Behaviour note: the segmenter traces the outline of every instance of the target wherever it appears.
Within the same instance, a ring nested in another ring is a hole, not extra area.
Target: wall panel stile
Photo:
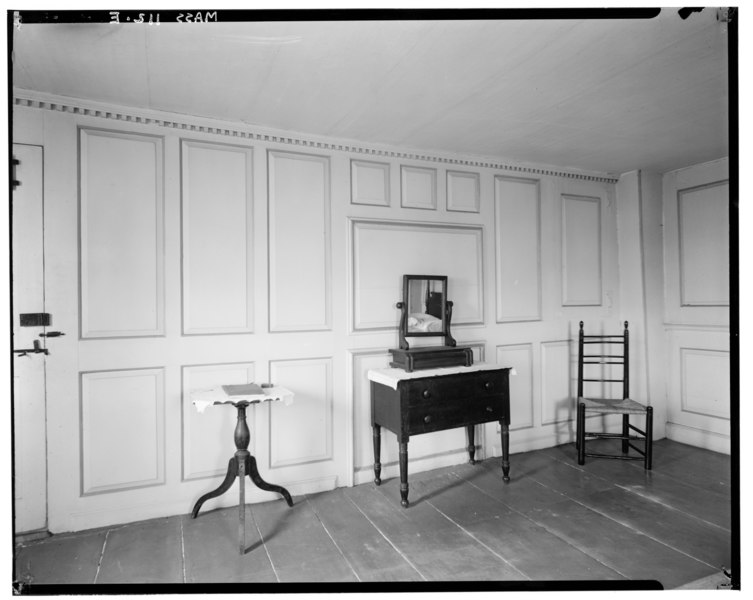
[[[330,159],[324,156],[269,150],[268,156],[269,290],[269,331],[306,331],[329,330],[331,326],[331,258],[330,235]]]
[[[183,334],[247,333],[253,331],[254,319],[253,312],[254,258],[252,183],[253,177],[252,148],[188,140],[181,141],[182,215],[182,272]]]
[[[116,131],[81,128],[79,140],[80,148],[80,266],[81,338],[156,336],[164,334],[164,212],[163,189],[163,144],[162,137]]]

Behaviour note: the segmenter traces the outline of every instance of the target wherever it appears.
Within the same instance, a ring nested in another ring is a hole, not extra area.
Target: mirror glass
[[[446,300],[446,278],[439,277],[435,278],[415,276],[416,277],[406,276],[405,287],[407,315],[406,335],[443,335],[445,331],[444,316],[446,312],[445,306]]]

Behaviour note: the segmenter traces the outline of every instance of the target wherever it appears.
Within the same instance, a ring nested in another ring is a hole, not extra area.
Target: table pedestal
[[[248,475],[254,484],[260,489],[281,494],[289,506],[293,507],[293,501],[288,491],[281,486],[268,483],[262,479],[258,471],[256,460],[247,450],[250,442],[250,432],[246,419],[246,409],[250,402],[246,401],[230,403],[237,408],[238,414],[236,427],[234,433],[234,441],[237,449],[233,457],[229,460],[227,472],[224,480],[218,488],[200,497],[194,506],[192,513],[192,518],[196,518],[203,503],[210,499],[224,494],[232,485],[237,476],[239,480],[239,550],[242,555],[245,551],[245,476]]]

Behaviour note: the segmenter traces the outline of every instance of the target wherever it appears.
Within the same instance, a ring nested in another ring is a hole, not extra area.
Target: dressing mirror
[[[456,348],[456,342],[452,336],[450,330],[453,303],[447,299],[448,277],[438,275],[403,275],[403,299],[395,305],[401,310],[399,330],[399,349],[391,350],[394,360],[390,364],[410,371],[416,368],[429,368],[435,366],[472,365],[472,354],[470,348]],[[443,337],[444,346],[411,349],[406,337]]]
[[[445,335],[449,327],[449,321],[447,317],[447,309],[453,304],[448,302],[446,296],[447,276],[423,276],[405,275],[403,285],[403,302],[397,307],[402,309],[406,319],[405,326],[405,335],[416,336],[436,336]]]

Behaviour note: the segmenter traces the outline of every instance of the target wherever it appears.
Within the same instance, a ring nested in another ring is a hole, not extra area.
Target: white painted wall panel
[[[714,417],[729,419],[730,415],[730,388],[729,384],[730,370],[730,361],[729,352],[694,348],[680,348],[681,386],[681,406],[683,411]]]
[[[160,335],[164,333],[164,227],[162,173],[162,139],[158,137],[88,129],[80,131],[80,178],[81,336],[85,338]]]
[[[83,373],[81,377],[81,434],[82,494],[121,490],[164,483],[165,438],[164,407],[164,374],[162,368]]]
[[[183,330],[185,334],[248,332],[253,330],[253,259],[252,162],[252,152],[250,148],[183,140],[181,149],[182,205]]]
[[[680,282],[681,304],[685,306],[729,306],[729,185],[727,181],[678,191]]]
[[[390,165],[386,163],[356,160],[351,160],[351,203],[358,204],[381,206],[390,206]]]
[[[501,177],[495,178],[495,229],[496,251],[496,317],[498,322],[541,320],[541,281],[540,188],[538,180]]]
[[[601,198],[562,195],[562,270],[563,306],[595,306],[602,304],[602,283],[601,262],[602,258],[601,225]]]
[[[574,418],[574,395],[575,389],[571,389],[571,350],[576,351],[567,340],[546,342],[541,344],[541,424],[550,424],[568,421]]]
[[[496,363],[503,367],[511,367],[515,369],[515,375],[511,375],[509,379],[510,397],[510,430],[530,428],[534,425],[533,396],[533,344],[512,344],[496,346]]]
[[[287,406],[280,402],[272,403],[269,412],[269,427],[271,448],[269,454],[270,468],[333,460],[333,399],[332,360],[328,358],[316,358],[314,359],[272,361],[270,365],[271,381],[290,389],[295,395],[293,404]]]
[[[448,170],[446,175],[447,179],[446,190],[447,188],[447,211],[470,212],[478,213],[480,209],[480,174],[471,172],[453,171]]]
[[[670,328],[667,337],[667,344],[669,353],[667,403],[667,435],[672,439],[726,453],[730,453],[730,406],[731,400],[729,335],[721,330],[714,331],[706,328],[682,327]]]
[[[448,275],[448,299],[454,302],[452,324],[483,322],[482,243],[482,228],[478,226],[460,226],[392,221],[370,221],[352,220],[353,268],[354,329],[359,330],[396,327],[399,321],[399,312],[394,306],[402,297],[402,274]]]
[[[355,446],[354,451],[354,467],[356,471],[362,470],[371,471],[373,480],[373,439],[371,421],[371,402],[370,383],[367,374],[370,369],[377,369],[388,368],[391,357],[388,353],[381,349],[357,351],[352,354],[353,376],[353,406]],[[382,444],[381,451],[381,462],[385,463],[398,461],[397,443],[393,444]]]
[[[329,158],[320,156],[270,151],[268,157],[269,181],[269,314],[271,331],[294,331],[325,330],[330,328],[330,215]]]
[[[436,169],[421,167],[416,167],[403,165],[401,168],[401,203],[402,207],[435,210],[437,207],[437,174]]]
[[[220,476],[226,473],[228,461],[234,451],[232,440],[237,418],[237,410],[230,405],[208,407],[200,414],[192,404],[191,392],[223,385],[232,385],[243,384],[255,381],[255,366],[251,363],[239,363],[235,364],[183,366],[182,371],[183,399],[182,410],[182,480]]]

